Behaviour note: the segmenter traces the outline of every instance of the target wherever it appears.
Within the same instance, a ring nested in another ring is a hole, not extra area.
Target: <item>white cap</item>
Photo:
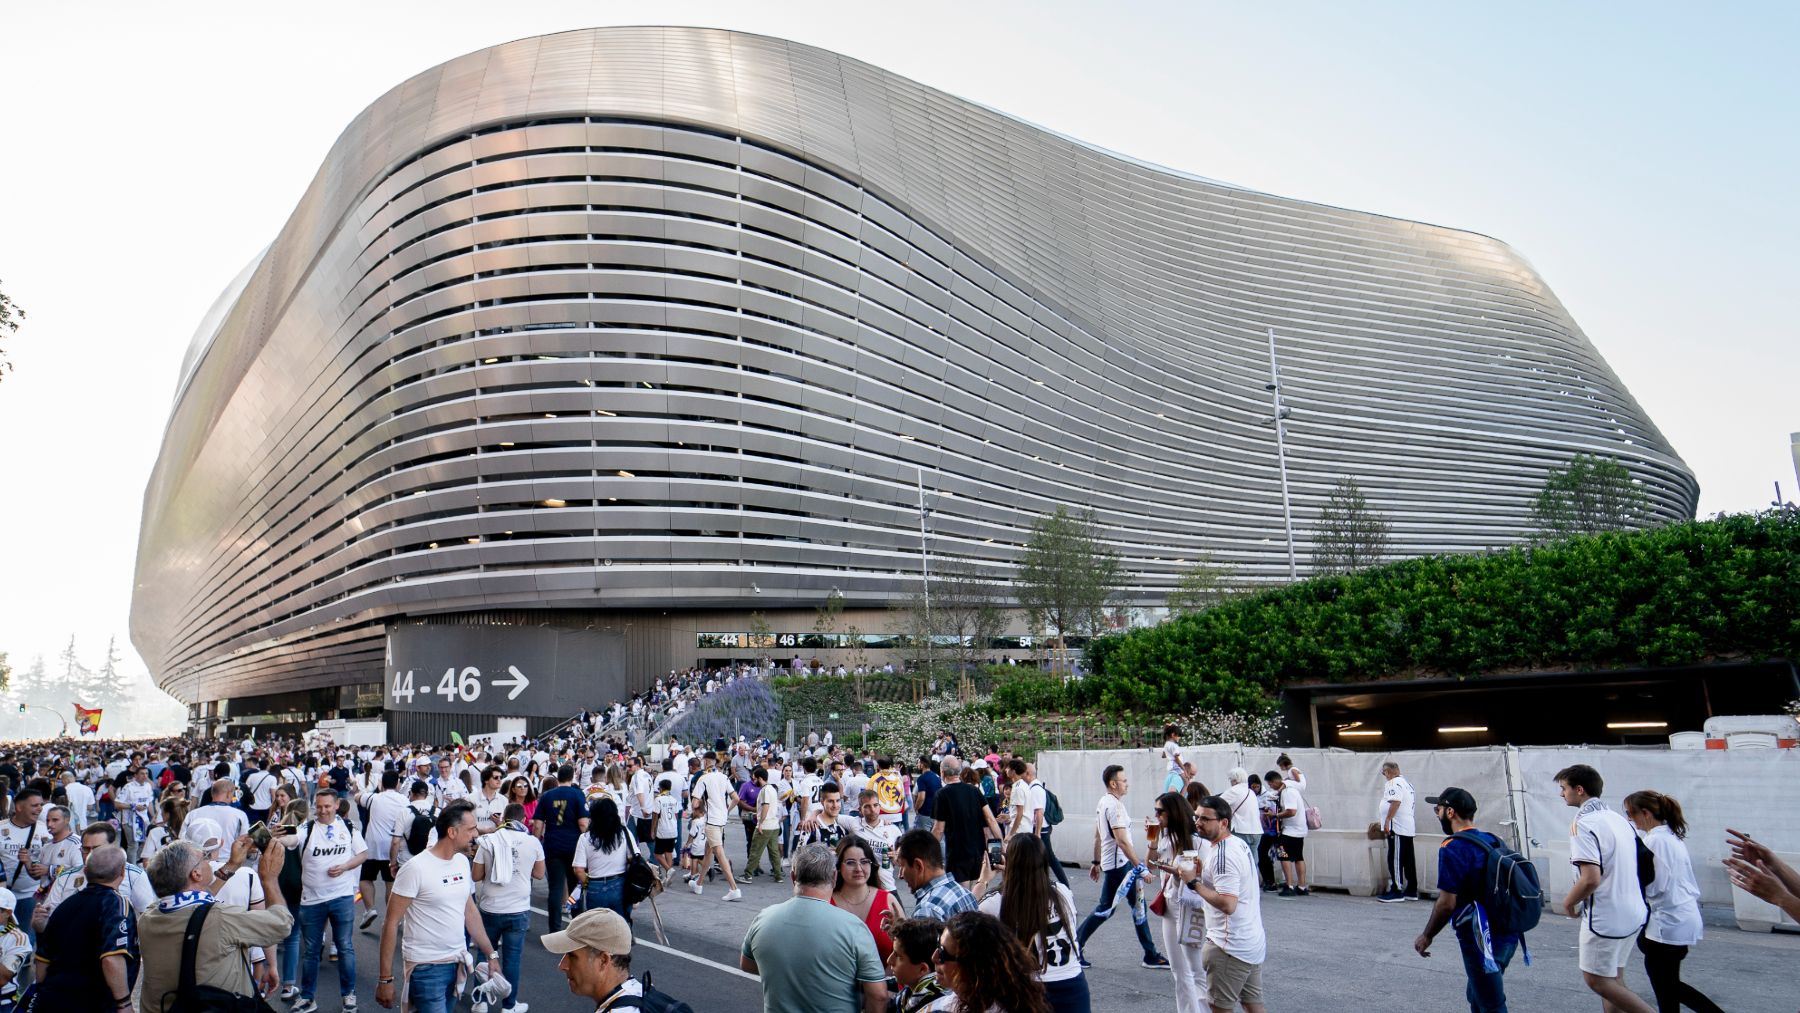
[[[180,838],[191,843],[204,852],[215,852],[230,843],[225,840],[222,825],[214,819],[203,817],[184,819]]]

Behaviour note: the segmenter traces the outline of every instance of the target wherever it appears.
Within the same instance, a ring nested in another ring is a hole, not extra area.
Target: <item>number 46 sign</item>
[[[395,671],[392,676],[391,695],[395,702],[413,703],[415,694],[441,697],[445,702],[456,701],[473,704],[481,699],[486,689],[509,690],[506,697],[507,701],[516,700],[530,685],[530,681],[516,666],[508,665],[505,673],[488,677],[485,681],[482,671],[476,667],[448,667],[434,685],[428,675],[415,680],[415,670]]]

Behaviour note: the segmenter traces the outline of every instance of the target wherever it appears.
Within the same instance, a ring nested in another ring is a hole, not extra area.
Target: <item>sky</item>
[[[40,654],[51,664],[72,635],[85,662],[98,664],[110,635],[126,640],[140,506],[188,339],[219,291],[280,229],[337,136],[360,110],[403,79],[458,55],[520,37],[605,24],[684,24],[760,32],[834,50],[1090,143],[1154,163],[1272,193],[1480,232],[1508,242],[1536,267],[1700,480],[1700,515],[1760,509],[1797,488],[1788,435],[1800,430],[1800,327],[1791,296],[1799,288],[1800,4],[1341,3],[682,3],[313,2],[306,4],[7,4],[0,14],[0,87],[5,129],[0,165],[0,287],[30,314],[6,350],[16,369],[0,383],[0,644],[18,669]],[[146,729],[180,722],[179,707],[139,707],[128,719]],[[144,663],[125,645],[125,669],[142,675]]]

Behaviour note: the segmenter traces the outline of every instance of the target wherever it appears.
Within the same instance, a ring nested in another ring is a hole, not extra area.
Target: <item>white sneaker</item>
[[[703,884],[697,880],[693,880],[689,885],[693,894],[697,896],[703,894]]]
[[[529,1007],[528,1003],[522,1002],[516,1002],[508,1013],[528,1013]]]
[[[301,998],[290,1008],[289,1013],[318,1013],[318,1007],[315,1001],[307,999]]]
[[[741,889],[732,889],[722,898],[727,902],[734,902],[742,899],[742,894]]]
[[[358,1008],[356,995],[352,994],[342,996],[342,1004],[341,1008],[344,1013],[356,1013]]]
[[[372,909],[365,911],[360,922],[359,928],[366,932],[376,920],[378,916],[378,912]]]
[[[476,1001],[471,1004],[471,1013],[488,1013],[489,1006],[487,1002]]]
[[[299,994],[299,988],[295,985],[287,985],[280,988],[279,997],[282,1001],[293,1001]]]

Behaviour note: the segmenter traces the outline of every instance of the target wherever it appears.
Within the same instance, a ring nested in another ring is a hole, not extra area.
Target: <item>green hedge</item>
[[[1609,533],[1487,555],[1441,556],[1404,561],[1346,576],[1317,578],[1237,600],[1151,628],[1102,638],[1089,645],[1086,688],[1106,711],[1117,713],[1180,713],[1194,706],[1266,711],[1280,686],[1299,682],[1364,680],[1405,674],[1461,676],[1508,670],[1682,665],[1716,657],[1800,657],[1800,512],[1791,508],[1629,533]]]

